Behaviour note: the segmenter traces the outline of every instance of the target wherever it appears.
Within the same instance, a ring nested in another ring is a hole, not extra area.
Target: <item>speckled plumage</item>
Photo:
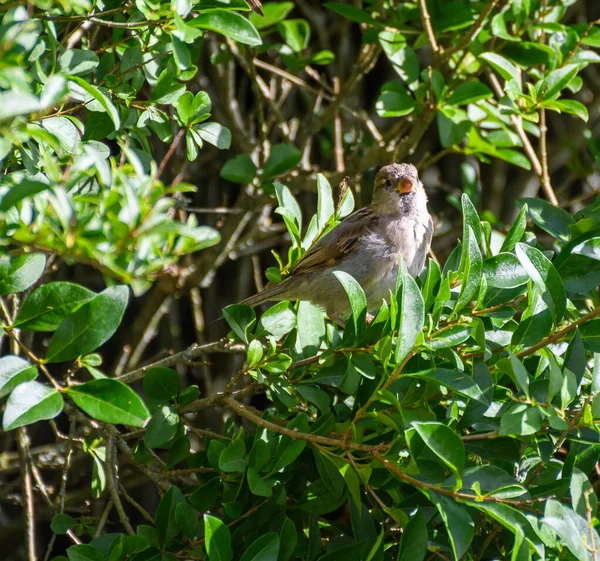
[[[388,299],[390,290],[394,291],[398,268],[398,254],[401,253],[411,275],[417,276],[423,268],[430,245],[433,232],[433,223],[427,209],[427,197],[415,167],[409,164],[392,164],[381,168],[376,177],[372,204],[355,212],[320,239],[299,260],[288,278],[280,283],[268,286],[265,290],[247,299],[243,303],[254,306],[269,300],[306,300],[323,307],[332,319],[349,315],[350,311],[347,297],[341,285],[332,272],[343,271],[353,276],[361,285],[367,297],[369,311],[379,308],[383,299]]]

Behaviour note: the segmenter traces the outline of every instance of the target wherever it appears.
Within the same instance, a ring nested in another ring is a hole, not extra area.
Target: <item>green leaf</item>
[[[243,554],[240,561],[278,561],[278,557],[280,548],[280,539],[278,534],[274,533],[268,533],[261,536],[254,541]]]
[[[143,427],[149,416],[149,412],[140,397],[128,386],[114,379],[104,378],[105,379],[94,380],[80,385],[68,387],[65,391],[82,410],[93,418],[105,422],[116,424],[122,424],[139,427]]]
[[[166,546],[175,538],[181,529],[176,520],[176,509],[178,505],[186,502],[184,495],[179,488],[173,485],[168,490],[162,498],[155,514],[154,521],[155,525],[161,545]]]
[[[461,439],[454,431],[442,423],[434,422],[418,422],[411,425],[416,431],[430,450],[453,472],[457,480],[456,488],[462,487],[462,472],[465,466],[465,450]]]
[[[39,193],[47,190],[51,188],[50,183],[39,181],[35,181],[25,177],[23,178],[5,193],[0,200],[0,212],[5,212],[18,204],[18,203]],[[0,104],[2,103],[1,98],[2,93],[0,96]],[[0,113],[1,115],[2,109],[1,108]]]
[[[247,479],[250,492],[255,495],[263,497],[271,497],[273,493],[273,487],[276,483],[275,479],[263,479],[255,468],[249,467],[247,471]]]
[[[479,81],[468,81],[464,82],[461,82],[447,98],[446,103],[450,105],[464,105],[482,100],[487,99],[493,96],[493,92],[483,83]]]
[[[264,165],[263,172],[263,179],[266,181],[271,180],[297,166],[301,160],[302,154],[296,147],[286,144],[276,144],[271,149],[270,155]]]
[[[474,534],[474,523],[465,506],[458,503],[450,498],[432,491],[428,493],[429,498],[436,507],[447,529],[449,539],[454,555],[455,560],[458,561],[464,556],[468,549]]]
[[[46,261],[44,254],[40,253],[34,253],[13,257],[6,255],[0,255],[0,295],[18,293],[24,291],[36,282],[44,272]]]
[[[511,435],[524,436],[534,434],[540,430],[544,421],[540,408],[523,404],[518,404],[502,415],[500,421],[499,435]]]
[[[567,507],[562,505],[560,502],[554,499],[549,499],[546,503],[542,524],[549,526],[558,536],[563,543],[579,561],[593,561],[589,549],[590,538],[597,544],[600,538],[594,528],[589,526],[587,520]]]
[[[537,198],[525,198],[517,201],[518,206],[526,205],[528,215],[537,226],[550,234],[560,241],[566,243],[568,242],[571,236],[570,228],[575,225],[575,220],[565,210],[553,205],[545,200]]]
[[[521,264],[541,293],[545,303],[549,306],[555,326],[559,324],[563,318],[566,308],[566,293],[560,276],[550,261],[546,258],[544,254],[535,248],[519,242],[516,246],[516,254]]]
[[[293,306],[290,302],[284,301],[276,304],[264,312],[260,319],[257,331],[263,331],[278,338],[289,333],[293,329],[297,326],[296,314]]]
[[[168,443],[176,436],[179,422],[179,416],[174,408],[166,405],[157,409],[153,414],[146,428],[146,432],[144,436],[144,441],[147,448],[155,448],[160,447]]]
[[[481,285],[483,274],[483,262],[481,252],[475,234],[469,225],[467,237],[463,243],[460,268],[463,272],[463,278],[460,293],[451,316],[455,317],[469,302],[475,298]]]
[[[178,83],[171,69],[167,68],[160,75],[152,92],[151,100],[158,104],[169,104],[174,105],[185,92],[185,85]]]
[[[61,513],[53,515],[51,523],[51,530],[56,534],[62,535],[66,534],[68,530],[76,526],[76,521],[70,516],[66,514],[59,514]]]
[[[174,398],[179,391],[180,383],[179,378],[179,374],[175,371],[169,368],[161,367],[155,367],[148,369],[143,380],[143,389],[145,393],[149,398],[159,400],[168,400]]]
[[[542,107],[561,113],[566,113],[574,115],[585,122],[587,122],[589,118],[589,112],[585,105],[575,100],[560,99],[562,100],[554,100],[542,101],[541,106]]]
[[[229,148],[231,144],[231,132],[225,127],[215,122],[208,122],[195,126],[194,129],[203,140],[215,146],[220,149],[224,150]]]
[[[72,121],[65,117],[51,117],[41,121],[41,127],[52,134],[58,141],[62,149],[69,154],[76,154],[80,151],[81,134],[79,130]]]
[[[67,361],[95,350],[108,340],[114,333],[120,324],[128,301],[128,288],[124,286],[109,287],[67,316],[59,325],[50,341],[46,360],[51,363]]]
[[[288,19],[278,23],[277,27],[284,40],[294,52],[301,53],[308,45],[310,38],[310,25],[305,19]]]
[[[263,13],[263,17],[255,13],[250,14],[249,19],[252,24],[259,30],[267,28],[284,19],[294,7],[294,2],[270,2],[262,4]]]
[[[483,264],[483,271],[486,281],[487,287],[506,289],[519,287],[527,283],[529,279],[529,276],[521,265],[517,257],[511,253],[497,253],[499,254],[485,260]]]
[[[298,304],[297,319],[297,330],[296,349],[300,357],[305,358],[316,354],[326,333],[325,320],[325,314],[322,309],[306,301],[302,301]]]
[[[505,58],[495,53],[490,52],[486,52],[479,55],[479,58],[484,60],[486,62],[495,70],[500,74],[502,78],[508,81],[513,80],[518,75],[516,67]]]
[[[278,561],[289,561],[294,553],[295,551],[298,540],[298,533],[296,529],[296,526],[292,520],[286,517],[282,526],[280,533],[280,548]]]
[[[15,388],[9,396],[5,406],[3,421],[3,429],[7,431],[43,420],[53,419],[60,414],[63,408],[63,399],[60,393],[55,389],[45,385],[40,384],[34,381],[29,381],[20,384]]]
[[[465,373],[442,368],[436,368],[414,373],[405,373],[402,377],[412,377],[436,383],[450,389],[460,395],[480,402],[489,406],[489,400],[485,397],[481,388],[472,378]]]
[[[246,447],[244,441],[240,439],[235,439],[221,453],[219,456],[219,460],[218,465],[220,470],[229,473],[237,472],[240,473],[244,473],[246,469]]]
[[[397,82],[387,82],[382,86],[381,93],[376,102],[376,109],[379,116],[384,117],[398,117],[406,115],[412,112],[416,108],[416,103],[405,86]]]
[[[358,23],[363,23],[376,26],[383,26],[382,22],[375,19],[366,12],[355,6],[342,3],[343,2],[325,2],[323,6],[351,21]]]
[[[175,507],[175,521],[178,527],[182,530],[184,534],[190,538],[195,537],[198,531],[200,523],[198,516],[198,514],[192,506],[186,502],[178,502]]]
[[[92,85],[87,81],[80,77],[71,75],[67,77],[70,81],[74,82],[82,88],[100,104],[108,114],[114,124],[115,130],[119,130],[121,127],[120,119],[118,111],[110,99],[96,87]]]
[[[105,557],[99,549],[89,544],[81,544],[72,546],[67,549],[67,554],[69,561],[106,561]]]
[[[529,399],[529,376],[527,370],[523,364],[514,354],[509,351],[509,357],[510,365],[512,372],[512,376],[517,386],[523,393]]]
[[[37,377],[38,371],[37,367],[31,364],[26,360],[20,357],[12,355],[8,355],[0,358],[0,398],[10,393],[15,387],[24,382],[32,381]]]
[[[553,71],[548,74],[541,83],[539,87],[539,95],[546,100],[552,99],[564,89],[578,73],[579,68],[577,64],[570,64]]]
[[[331,186],[323,174],[318,173],[317,178],[318,204],[317,209],[317,222],[319,231],[323,231],[328,222],[333,215],[335,211]]]
[[[95,297],[95,293],[77,284],[68,282],[54,282],[43,285],[32,292],[27,298],[20,309],[13,326],[22,330],[33,331],[51,332],[56,330],[64,318],[81,306]]]
[[[252,330],[256,322],[256,315],[253,309],[248,306],[240,304],[233,304],[223,308],[223,316],[231,328],[238,337],[248,345],[249,340],[248,337]]]
[[[349,274],[343,271],[333,271],[333,274],[343,287],[349,300],[352,316],[355,334],[359,334],[359,320],[365,317],[367,310],[367,299],[363,290],[359,283]]]
[[[88,49],[85,50],[72,48],[67,50],[59,57],[58,62],[59,67],[64,74],[78,75],[81,74],[87,74],[94,70],[99,64],[99,59],[95,52]]]
[[[401,284],[399,298],[399,313],[398,336],[399,340],[395,352],[395,361],[399,365],[403,362],[415,346],[418,336],[423,328],[425,317],[425,310],[423,297],[415,281],[408,272],[408,270],[401,255],[400,254],[399,259],[398,280]]]
[[[410,86],[419,79],[419,61],[413,49],[407,46],[405,36],[398,32],[388,31],[383,31],[378,34],[379,41],[388,59],[399,76]]]
[[[579,327],[581,337],[584,345],[587,349],[595,353],[600,353],[600,318],[595,320],[588,321]]]
[[[526,229],[528,208],[525,202],[517,218],[509,230],[501,246],[500,252],[512,252],[517,242],[520,242]]]
[[[556,51],[549,46],[538,43],[523,41],[518,41],[511,43],[505,44],[501,51],[502,55],[511,61],[525,68],[538,65],[548,65],[556,58]]]
[[[220,174],[221,177],[234,183],[248,184],[252,182],[257,173],[257,169],[250,157],[245,154],[241,154],[232,159],[228,160],[222,168]]]
[[[233,557],[230,532],[226,525],[219,519],[206,513],[204,516],[204,527],[206,550],[208,555],[209,561],[231,561]]]
[[[428,547],[428,533],[425,519],[420,509],[418,509],[415,514],[411,516],[403,531],[400,543],[400,549],[397,561],[423,561],[427,553]]]
[[[210,30],[224,35],[238,42],[252,46],[258,46],[262,44],[261,38],[258,32],[252,23],[238,13],[222,9],[203,10],[197,16],[186,23],[191,26]]]

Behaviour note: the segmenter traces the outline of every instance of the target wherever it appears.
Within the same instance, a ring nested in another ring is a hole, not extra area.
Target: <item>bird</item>
[[[384,300],[389,300],[390,289],[394,294],[401,253],[410,276],[417,276],[423,269],[433,235],[433,222],[427,207],[427,195],[414,165],[405,163],[395,163],[382,167],[376,174],[371,204],[352,213],[333,229],[319,239],[295,264],[288,277],[278,283],[269,285],[262,291],[240,302],[253,307],[268,301],[299,300],[308,301],[324,309],[331,320],[343,326],[342,318],[350,316],[350,304],[342,285],[332,273],[336,271],[342,271],[351,275],[361,286],[367,298],[367,308],[369,312],[379,308]]]

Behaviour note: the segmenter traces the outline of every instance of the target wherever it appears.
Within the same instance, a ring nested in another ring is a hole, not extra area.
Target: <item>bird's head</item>
[[[403,213],[416,205],[426,204],[427,199],[423,185],[420,181],[416,167],[411,164],[404,163],[398,164],[394,163],[381,168],[375,178],[373,197],[373,204],[382,212],[389,214]]]

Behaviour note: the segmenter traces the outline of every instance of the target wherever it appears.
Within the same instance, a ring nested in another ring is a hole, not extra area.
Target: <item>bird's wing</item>
[[[378,217],[370,207],[365,207],[353,213],[335,228],[329,232],[307,251],[295,265],[292,274],[301,274],[318,271],[327,268],[335,267],[344,258],[357,247],[357,242],[379,221]]]

